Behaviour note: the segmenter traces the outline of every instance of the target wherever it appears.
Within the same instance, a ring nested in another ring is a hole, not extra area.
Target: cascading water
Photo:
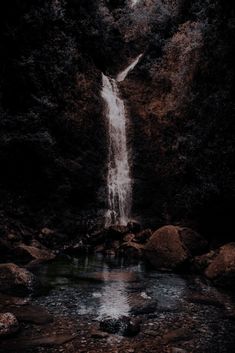
[[[130,6],[133,7],[140,1],[138,0],[130,0]]]
[[[123,81],[131,70],[135,67],[142,55],[141,53],[124,71],[117,75],[117,80],[108,77],[103,74],[102,77],[102,98],[104,99],[107,108],[106,113],[109,125],[109,144],[108,167],[107,185],[108,193],[108,209],[105,216],[105,220],[106,226],[110,226],[111,224],[126,225],[130,219],[131,206],[132,202],[132,185],[128,155],[126,131],[126,118],[124,102],[120,97],[120,95],[117,83]]]

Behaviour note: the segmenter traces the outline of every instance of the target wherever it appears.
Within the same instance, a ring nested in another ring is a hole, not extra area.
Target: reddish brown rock
[[[145,253],[147,258],[154,267],[162,269],[167,268],[173,269],[183,264],[187,260],[189,259],[190,255],[189,251],[184,245],[181,240],[179,231],[178,227],[172,226],[166,226],[157,230],[151,237],[147,243],[145,247]]]
[[[216,256],[216,252],[213,250],[208,253],[198,256],[195,257],[193,261],[193,269],[197,271],[202,272],[207,268],[212,261],[215,256]]]
[[[19,324],[16,317],[11,313],[9,312],[5,313],[0,313],[0,337],[1,337],[14,334],[15,333],[19,330]]]
[[[156,268],[165,269],[174,269],[181,266],[195,254],[195,253],[199,253],[207,246],[207,242],[197,233],[189,228],[170,225],[161,228],[156,231],[151,237],[147,243],[145,247],[145,253],[147,258]]]
[[[145,245],[139,244],[131,241],[123,244],[122,244],[119,250],[119,254],[122,255],[124,255],[126,257],[136,258],[140,258],[143,256],[144,246]]]
[[[39,286],[39,283],[36,277],[32,273],[27,270],[20,267],[12,263],[5,264],[0,264],[0,291],[3,293],[12,294],[22,296],[26,295],[31,294],[38,290]]]
[[[228,286],[230,287],[235,286],[235,243],[229,243],[219,248],[211,260],[208,266],[205,271],[205,275],[212,280],[217,284],[223,286]]]
[[[25,262],[34,261],[32,260],[46,261],[51,260],[55,258],[55,255],[49,250],[45,247],[40,244],[41,243],[36,242],[36,243],[32,245],[28,245],[22,244],[16,247],[14,250],[15,255],[20,261]]]
[[[133,241],[133,240],[135,237],[135,235],[131,233],[129,235],[128,233],[125,237],[124,235],[123,241],[124,239],[124,242],[129,242]]]

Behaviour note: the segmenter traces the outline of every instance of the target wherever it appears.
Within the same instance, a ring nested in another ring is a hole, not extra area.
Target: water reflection
[[[123,282],[120,275],[120,281],[113,282],[112,279],[110,282],[110,275],[107,265],[104,265],[103,272],[104,270],[104,281],[105,279],[104,285],[100,294],[99,300],[98,313],[98,319],[108,318],[109,317],[114,318],[118,318],[124,315],[127,316],[130,310],[126,288],[127,282]]]

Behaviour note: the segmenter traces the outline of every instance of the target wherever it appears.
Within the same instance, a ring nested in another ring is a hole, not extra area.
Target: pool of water
[[[120,259],[95,256],[77,259],[76,258],[70,259],[57,260],[44,266],[40,269],[39,276],[44,286],[51,290],[46,296],[38,299],[40,301],[46,301],[47,305],[55,311],[64,314],[68,312],[74,316],[85,315],[89,315],[98,320],[105,318],[117,318],[124,316],[143,314],[152,314],[155,312],[175,312],[181,310],[184,306],[188,305],[188,298],[194,293],[202,293],[207,295],[211,295],[215,298],[219,298],[222,294],[198,277],[181,276],[176,274],[168,273],[160,273],[156,271],[150,270],[142,263],[129,264]]]
[[[62,317],[76,323],[79,334],[79,344],[82,352],[91,352],[99,346],[99,352],[112,352],[118,343],[122,352],[130,348],[136,347],[134,352],[158,352],[158,338],[162,342],[162,337],[172,340],[171,344],[188,352],[199,353],[211,352],[216,353],[231,353],[231,347],[234,347],[235,325],[234,319],[228,315],[235,313],[234,302],[230,295],[217,289],[204,279],[198,276],[163,273],[147,268],[145,264],[141,262],[134,263],[113,257],[91,256],[83,258],[58,259],[39,268],[38,274],[46,290],[41,297],[33,299],[35,303],[47,308],[56,317]],[[107,318],[120,319],[123,315],[135,320],[140,320],[141,326],[141,331],[135,339],[109,337],[100,341],[92,338],[92,331],[94,327],[99,327],[99,322]]]

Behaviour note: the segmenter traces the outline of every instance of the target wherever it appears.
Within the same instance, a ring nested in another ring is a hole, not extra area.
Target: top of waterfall
[[[137,4],[139,0],[131,0],[131,7],[133,7]]]
[[[115,79],[119,82],[124,81],[130,71],[132,71],[136,65],[137,65],[140,59],[143,55],[144,54],[140,54],[128,67],[117,75],[117,79]]]

